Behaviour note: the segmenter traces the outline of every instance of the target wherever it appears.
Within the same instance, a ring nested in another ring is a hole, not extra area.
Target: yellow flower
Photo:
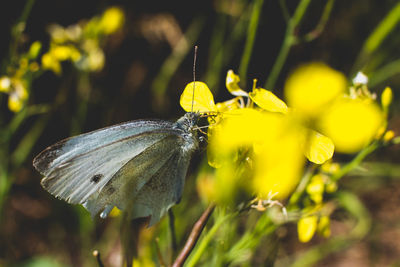
[[[383,119],[383,113],[374,102],[356,99],[340,98],[320,116],[320,127],[322,132],[333,140],[337,151],[345,153],[353,153],[358,151],[369,144],[375,137],[384,120]]]
[[[270,193],[277,193],[276,197],[280,199],[287,197],[288,195],[298,183],[304,160],[296,133],[296,127],[290,122],[289,118],[279,114],[263,112],[252,109],[238,109],[228,113],[210,137],[209,149],[221,166],[217,171],[216,178],[222,180],[220,184],[226,188],[225,184],[230,184],[231,181],[239,181],[238,176],[245,175],[251,173],[253,177],[247,184],[250,182],[250,189],[254,193],[262,198],[266,198]]]
[[[115,7],[111,7],[106,10],[103,14],[101,18],[100,17],[99,28],[106,34],[110,34],[121,28],[125,20],[123,11],[119,8]]]
[[[11,85],[11,79],[7,76],[3,76],[1,77],[0,78],[0,92],[5,92],[5,93],[9,92]]]
[[[50,49],[50,52],[54,58],[60,61],[70,60],[73,61],[78,61],[81,56],[80,52],[74,47],[70,45],[56,45]]]
[[[8,106],[11,111],[15,112],[19,112],[22,108],[24,104],[28,97],[28,93],[26,88],[20,80],[15,80],[15,79],[11,81],[13,91],[10,92],[8,100]]]
[[[216,108],[213,96],[210,90],[206,84],[197,80],[196,82],[192,82],[187,85],[184,90],[181,96],[180,100],[180,104],[185,111],[190,112],[200,112],[202,113],[215,112]]]
[[[324,187],[324,180],[322,175],[321,174],[317,174],[312,177],[310,183],[307,185],[306,190],[312,200],[317,204],[321,204],[323,199]]]
[[[310,241],[313,236],[314,236],[315,232],[317,229],[318,218],[315,214],[310,216],[304,217],[299,220],[297,225],[298,237],[300,241],[304,243]]]
[[[330,237],[331,233],[330,226],[330,220],[329,216],[321,216],[319,219],[318,226],[317,230],[319,234],[320,235],[325,238],[326,238]]]
[[[387,142],[391,141],[395,136],[395,132],[391,130],[389,130],[384,134],[383,139],[386,143]]]
[[[288,108],[286,104],[271,92],[267,90],[260,88],[255,88],[249,95],[252,101],[256,103],[257,105],[265,110],[272,112],[277,112],[284,113],[284,114],[288,112]]]
[[[226,77],[226,87],[231,94],[237,96],[246,96],[248,95],[247,92],[246,92],[240,88],[239,83],[240,80],[239,76],[234,73],[233,70],[229,70]]]
[[[346,79],[343,74],[321,63],[312,63],[307,65],[302,66],[295,70],[287,80],[285,86],[285,93],[286,99],[290,107],[295,109],[300,113],[309,118],[313,118],[318,116],[320,112],[324,110],[328,104],[332,103],[337,97],[343,94],[346,88]]]
[[[57,74],[60,74],[61,72],[61,65],[59,61],[51,53],[47,52],[42,57],[42,68],[50,70]]]

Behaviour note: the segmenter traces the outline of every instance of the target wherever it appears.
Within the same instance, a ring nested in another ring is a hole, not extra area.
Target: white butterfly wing
[[[178,201],[181,194],[185,176],[191,155],[197,145],[197,140],[188,132],[175,128],[173,123],[164,121],[134,121],[105,128],[61,141],[43,151],[34,160],[34,167],[46,177],[42,179],[42,184],[45,189],[57,197],[65,200],[70,203],[83,204],[93,216],[102,210],[105,217],[114,205],[122,209],[127,208],[133,210],[133,217],[152,216],[151,224],[158,221],[168,208]]]
[[[183,145],[187,142],[181,135],[169,135],[151,146],[124,165],[104,187],[98,194],[94,194],[84,205],[92,214],[96,214],[101,210],[105,209],[104,216],[115,206],[123,210],[129,210],[131,220],[132,218],[151,216],[150,226],[159,220],[169,208],[180,200],[187,170],[191,156],[192,150],[186,151],[181,149]]]

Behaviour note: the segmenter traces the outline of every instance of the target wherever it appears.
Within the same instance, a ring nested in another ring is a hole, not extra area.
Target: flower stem
[[[366,147],[358,153],[356,157],[350,162],[342,167],[339,171],[332,176],[332,180],[335,181],[339,180],[341,178],[355,168],[360,165],[360,164],[365,158],[367,156],[377,149],[379,147],[379,143],[377,140]]]
[[[262,7],[264,0],[256,0],[254,3],[250,21],[248,29],[248,32],[244,50],[241,61],[239,69],[239,76],[242,77],[247,77],[248,66],[250,61],[251,55],[255,40],[258,26],[259,24],[259,20],[262,9]]]
[[[274,87],[277,79],[286,60],[291,47],[292,47],[296,40],[296,36],[295,36],[294,32],[301,20],[304,15],[307,8],[311,0],[301,0],[301,2],[299,3],[293,16],[288,22],[287,28],[281,49],[265,84],[264,88],[271,91]]]

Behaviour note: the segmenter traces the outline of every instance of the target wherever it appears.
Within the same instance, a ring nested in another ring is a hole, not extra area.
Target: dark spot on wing
[[[98,183],[101,179],[102,177],[103,179],[103,174],[97,174],[93,176],[93,177],[89,180],[94,183]]]

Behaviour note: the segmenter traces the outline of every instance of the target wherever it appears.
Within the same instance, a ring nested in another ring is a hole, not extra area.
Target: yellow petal
[[[370,143],[375,137],[383,122],[383,113],[374,102],[357,99],[349,99],[343,98],[338,101],[324,114],[321,117],[320,125],[322,133],[330,137],[335,145],[336,151],[346,153],[353,153],[359,151]]]
[[[243,108],[243,98],[241,97],[235,97],[235,98],[222,102],[220,102],[216,103],[216,108],[218,111],[219,112],[223,113],[229,111],[235,110],[236,109]]]
[[[318,217],[315,215],[311,215],[313,216],[309,216],[301,218],[298,222],[298,226],[297,231],[298,229],[298,236],[300,241],[305,243],[306,242],[310,241],[311,239],[314,235],[317,228]]]
[[[180,104],[183,109],[188,112],[201,112],[205,113],[210,112],[215,112],[216,108],[214,100],[212,93],[206,84],[197,80],[196,82],[192,82],[187,85],[181,95],[180,100]],[[194,94],[193,92],[194,89]]]
[[[249,96],[252,100],[254,102],[260,107],[267,111],[274,112],[276,112],[287,113],[288,109],[287,105],[284,102],[271,92],[267,90],[261,88],[259,89],[255,88],[257,89],[253,89],[253,92],[249,93]]]
[[[287,80],[285,86],[285,94],[288,105],[309,117],[313,117],[318,116],[321,111],[337,97],[344,93],[347,84],[345,76],[341,73],[321,63],[314,63],[302,66],[295,70]]]
[[[306,138],[304,150],[304,153],[308,160],[317,164],[322,164],[326,161],[332,158],[334,151],[334,144],[331,139],[317,132],[309,129]]]
[[[226,86],[228,90],[232,95],[239,96],[246,96],[248,95],[247,92],[246,92],[240,88],[239,83],[240,79],[239,76],[234,73],[233,70],[229,70],[227,74],[226,81]]]

